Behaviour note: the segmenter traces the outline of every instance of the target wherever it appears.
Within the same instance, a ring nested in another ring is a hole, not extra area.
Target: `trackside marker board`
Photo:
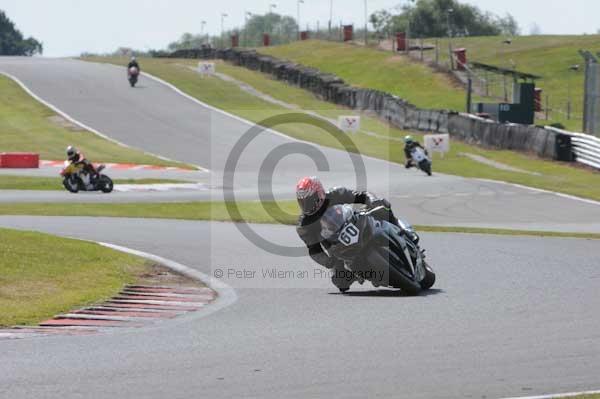
[[[427,151],[431,153],[436,152],[443,154],[450,152],[450,138],[449,134],[439,134],[437,135],[425,135],[424,140],[424,145]]]
[[[203,75],[214,75],[216,70],[215,65],[214,63],[208,62],[200,62],[198,66],[198,71]]]
[[[359,116],[340,116],[338,119],[338,126],[342,131],[355,133],[360,130],[360,125],[361,121]]]

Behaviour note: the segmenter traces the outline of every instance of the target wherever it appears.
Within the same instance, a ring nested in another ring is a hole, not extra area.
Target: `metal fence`
[[[573,152],[575,156],[575,161],[600,170],[600,138],[585,134],[571,132],[551,127],[545,127],[547,129],[570,136],[571,138]]]

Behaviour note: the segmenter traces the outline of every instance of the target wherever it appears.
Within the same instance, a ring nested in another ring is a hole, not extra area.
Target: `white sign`
[[[200,62],[198,66],[198,70],[201,74],[206,75],[213,75],[215,72],[215,65],[214,63],[206,62]]]
[[[346,132],[350,132],[357,133],[360,129],[360,116],[340,116],[338,119],[338,126],[342,131]]]
[[[450,151],[450,138],[449,134],[439,134],[437,135],[425,135],[424,140],[424,144],[427,151],[431,152],[435,152],[446,153]]]

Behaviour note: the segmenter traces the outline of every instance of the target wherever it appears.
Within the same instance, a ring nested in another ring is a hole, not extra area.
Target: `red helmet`
[[[298,202],[303,214],[308,215],[313,215],[321,208],[325,201],[326,195],[323,185],[317,177],[305,177],[299,181],[296,187],[296,194]]]

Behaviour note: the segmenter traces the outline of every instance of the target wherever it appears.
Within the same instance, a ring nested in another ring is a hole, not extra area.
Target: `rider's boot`
[[[352,284],[358,280],[353,272],[348,270],[344,267],[344,263],[340,261],[341,262],[337,262],[331,270],[332,275],[331,278],[333,284],[343,293],[347,292],[350,288]]]

